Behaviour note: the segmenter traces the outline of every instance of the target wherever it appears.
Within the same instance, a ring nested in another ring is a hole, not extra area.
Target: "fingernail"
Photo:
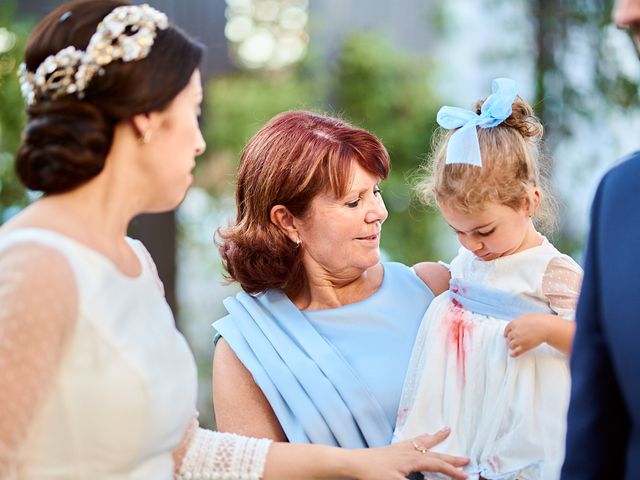
[[[443,433],[445,432],[449,432],[451,430],[450,427],[446,426],[444,427],[439,431]]]

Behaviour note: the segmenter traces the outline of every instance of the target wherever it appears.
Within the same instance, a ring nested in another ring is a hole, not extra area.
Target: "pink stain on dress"
[[[474,326],[473,322],[465,319],[465,311],[460,303],[456,299],[452,299],[452,302],[447,313],[448,333],[449,344],[451,348],[450,351],[455,352],[459,372],[463,383],[465,382],[465,367],[466,357],[469,339]]]
[[[397,414],[396,421],[397,424],[399,424],[403,422],[409,410],[407,407],[399,409],[399,410]]]

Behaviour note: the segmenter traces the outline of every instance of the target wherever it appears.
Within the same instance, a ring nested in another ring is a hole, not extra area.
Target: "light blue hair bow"
[[[437,121],[440,126],[447,129],[460,128],[450,137],[447,147],[445,164],[464,163],[482,167],[482,161],[476,127],[485,128],[491,128],[498,125],[512,114],[512,105],[517,95],[517,83],[509,78],[497,78],[492,81],[492,93],[482,105],[480,116],[472,111],[456,107],[444,106],[438,111]]]

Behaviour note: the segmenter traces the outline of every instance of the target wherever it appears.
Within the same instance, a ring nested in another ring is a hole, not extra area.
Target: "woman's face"
[[[380,260],[380,252],[379,247],[381,227],[388,214],[380,194],[378,183],[380,179],[373,176],[355,163],[352,182],[347,192],[343,197],[337,198],[330,192],[321,193],[314,198],[306,215],[301,219],[297,219],[296,224],[303,251],[303,262],[308,276],[311,281],[317,276],[334,279],[339,278],[350,279],[361,274],[367,269],[378,264]]]
[[[203,95],[199,70],[196,70],[185,88],[178,94],[164,111],[158,113],[157,128],[152,129],[152,136],[147,146],[150,154],[146,158],[144,167],[147,173],[154,198],[152,207],[153,211],[164,211],[176,208],[184,198],[187,190],[193,181],[192,171],[195,166],[195,157],[204,152],[206,146],[200,130],[199,119]]]

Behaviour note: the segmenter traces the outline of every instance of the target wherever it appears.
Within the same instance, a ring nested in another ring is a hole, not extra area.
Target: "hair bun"
[[[89,103],[73,100],[59,100],[35,105],[30,108],[28,121],[16,159],[16,172],[28,189],[48,193],[61,193],[72,189],[101,173],[113,137],[114,121],[106,117],[101,110]]]
[[[503,122],[508,126],[517,130],[525,138],[531,138],[538,139],[542,137],[544,129],[542,123],[535,115],[531,106],[518,96],[512,106],[512,114]]]
[[[535,115],[531,106],[518,95],[512,105],[512,114],[501,124],[517,130],[525,139],[531,138],[538,141],[543,135],[544,129],[542,123]],[[476,103],[476,113],[480,114],[482,105],[486,99]]]

